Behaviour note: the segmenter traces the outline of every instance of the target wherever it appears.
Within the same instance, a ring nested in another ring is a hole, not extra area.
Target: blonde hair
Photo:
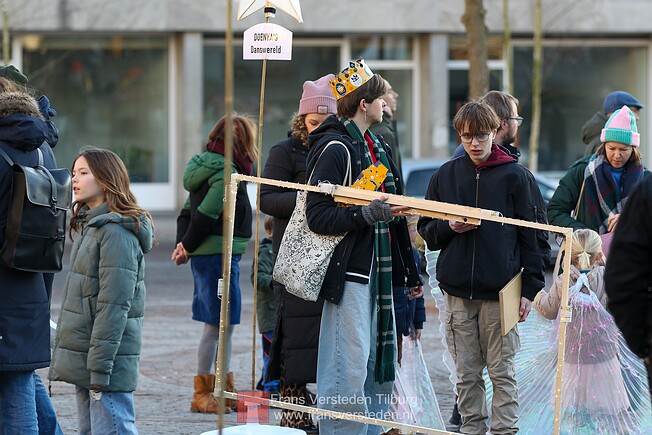
[[[599,258],[598,256],[602,253],[602,241],[597,232],[589,229],[580,229],[573,232],[571,243],[571,263],[579,269],[582,270],[588,270],[592,269]]]

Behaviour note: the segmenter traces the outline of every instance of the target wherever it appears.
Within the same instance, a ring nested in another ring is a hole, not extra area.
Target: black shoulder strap
[[[38,156],[39,157],[38,162],[38,166],[42,167],[43,165],[43,155],[41,150],[39,149],[41,148],[37,148]]]
[[[5,151],[1,148],[0,149],[0,153],[8,164],[12,167],[14,163]]]

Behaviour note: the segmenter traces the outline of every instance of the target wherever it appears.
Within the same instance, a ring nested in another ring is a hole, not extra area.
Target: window
[[[405,36],[379,36],[375,35],[373,36],[360,36],[351,38],[351,51],[354,55],[354,58],[363,58],[368,61],[375,60],[409,60],[413,59],[413,41],[411,37]]]
[[[107,37],[61,37],[30,35],[22,37],[23,57],[23,69],[30,79],[29,84],[47,96],[59,114],[53,119],[60,130],[60,141],[54,150],[60,166],[69,167],[81,147],[90,145],[112,149],[123,158],[134,182],[169,182],[168,88],[168,39],[163,37],[129,37],[120,35]]]
[[[312,46],[299,45],[294,41],[292,61],[268,61],[266,82],[263,133],[263,151],[261,157],[263,166],[270,148],[287,137],[292,116],[297,112],[304,82],[308,80],[316,80],[329,72],[337,73],[339,65],[339,45],[326,46],[322,45]],[[209,42],[204,48],[204,107],[203,136],[207,137],[214,124],[224,113],[224,47],[222,43]],[[250,115],[258,124],[262,61],[243,61],[242,56],[242,46],[234,46],[234,109],[238,112]]]
[[[389,82],[394,90],[398,93],[396,113],[393,114],[393,118],[396,122],[396,126],[400,153],[402,157],[412,157],[413,129],[413,82],[412,78],[413,74],[413,70],[399,70],[373,69],[373,72],[379,74]]]
[[[349,39],[346,49],[344,62],[350,59],[364,58],[371,69],[389,81],[393,88],[399,95],[397,102],[397,110],[394,115],[397,125],[397,132],[400,152],[403,158],[409,158],[419,155],[420,138],[419,99],[414,97],[419,95],[419,72],[417,67],[419,58],[419,42],[417,38],[404,35],[374,36],[354,36]]]
[[[468,62],[449,62],[449,151],[451,156],[456,148],[461,142],[453,125],[453,120],[457,112],[469,99],[468,68]],[[503,90],[503,68],[495,62],[489,62],[490,72],[489,90]]]
[[[599,46],[584,43],[583,45],[545,46],[543,53],[543,70],[542,109],[539,151],[539,169],[543,171],[565,171],[575,160],[584,155],[586,146],[582,141],[582,127],[597,112],[601,110],[604,97],[611,91],[622,90],[632,93],[646,106],[638,124],[643,148],[648,141],[648,127],[645,120],[648,104],[648,55],[646,46],[624,45]],[[526,152],[529,143],[532,102],[531,98],[532,50],[531,46],[515,46],[514,51],[514,64],[515,96],[520,100],[520,113],[525,119],[519,130],[521,148]],[[520,160],[527,162],[525,154]]]

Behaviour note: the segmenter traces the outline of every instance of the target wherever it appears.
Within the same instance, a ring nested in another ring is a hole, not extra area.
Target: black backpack
[[[0,153],[13,169],[13,178],[7,218],[5,242],[0,250],[0,261],[7,267],[23,271],[52,273],[61,271],[65,241],[66,213],[71,207],[72,196],[71,175],[69,169],[48,169],[43,166],[43,155],[40,149],[37,149],[39,157],[38,165],[33,167],[15,164],[4,150],[0,149]]]

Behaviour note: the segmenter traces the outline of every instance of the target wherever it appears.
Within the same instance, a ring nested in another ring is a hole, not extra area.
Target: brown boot
[[[235,388],[234,380],[234,376],[233,372],[228,372],[226,376],[225,385],[225,391],[230,392],[238,392]],[[226,407],[234,411],[237,411],[237,400],[225,398],[225,403]]]
[[[219,414],[219,404],[213,393],[215,381],[215,375],[207,374],[202,374],[194,377],[194,393],[190,408],[191,412],[210,413]],[[227,414],[231,412],[231,410],[227,405],[223,413]]]

